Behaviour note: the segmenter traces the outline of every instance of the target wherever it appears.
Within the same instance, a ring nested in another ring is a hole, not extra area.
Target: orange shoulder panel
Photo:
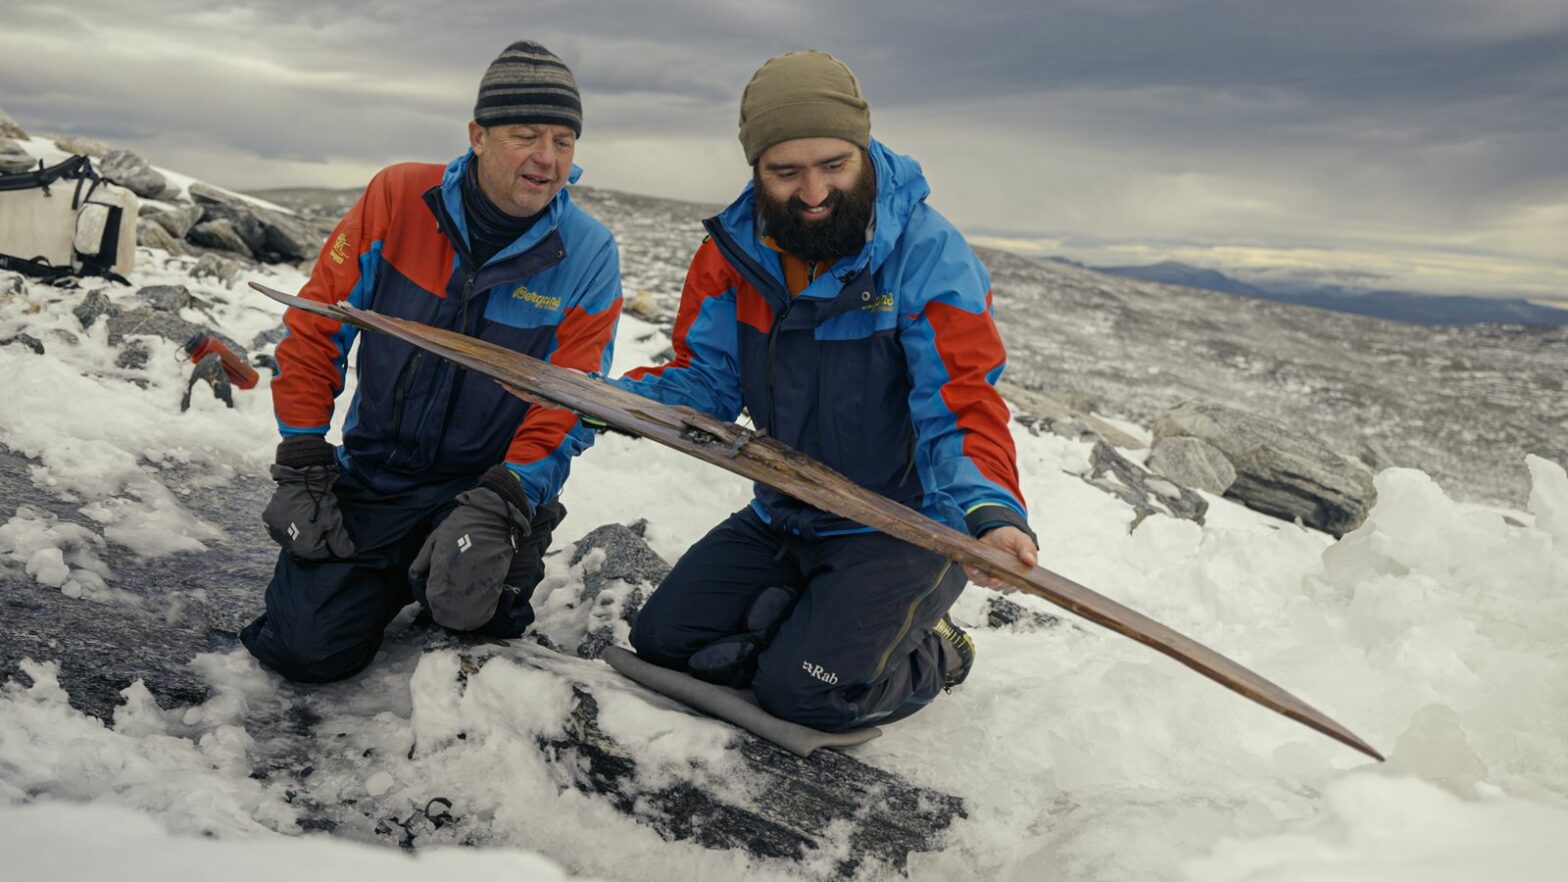
[[[396,216],[382,222],[382,258],[401,274],[432,295],[442,298],[453,267],[454,249],[450,241],[438,232],[436,219],[423,205],[422,193],[441,183],[445,166],[423,163],[403,163],[391,167],[383,173],[387,197],[386,205],[400,207]]]

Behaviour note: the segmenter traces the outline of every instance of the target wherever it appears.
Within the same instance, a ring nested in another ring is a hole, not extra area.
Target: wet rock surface
[[[1128,528],[1130,532],[1149,515],[1158,513],[1203,524],[1208,505],[1207,501],[1190,489],[1151,473],[1129,460],[1104,441],[1098,441],[1091,452],[1091,473],[1083,478],[1087,483],[1115,496],[1133,508],[1134,516]]]
[[[575,650],[581,658],[597,659],[606,647],[612,645],[624,630],[617,623],[629,627],[648,596],[668,574],[671,567],[642,540],[647,521],[638,521],[631,525],[610,524],[594,529],[577,542],[570,563],[575,566],[596,551],[604,555],[596,566],[585,571],[583,591],[577,601],[588,610],[584,637]]]
[[[654,587],[669,568],[643,541],[637,526],[611,525],[592,530],[572,550],[574,566],[591,561],[574,602],[590,636],[579,647],[560,647],[536,634],[541,650],[519,653],[515,644],[450,634],[407,612],[389,631],[383,669],[412,670],[423,653],[457,649],[465,658],[455,691],[462,692],[464,679],[497,659],[538,667],[571,680],[572,703],[557,735],[537,738],[537,748],[558,786],[600,798],[671,840],[742,852],[760,859],[798,861],[839,854],[819,878],[844,878],[871,861],[901,871],[914,853],[939,849],[954,821],[967,816],[962,799],[916,785],[838,751],[822,750],[805,760],[737,728],[724,758],[740,787],[709,787],[695,769],[689,777],[645,774],[637,751],[620,742],[599,723],[599,708],[607,692],[636,693],[675,706],[593,666],[593,676],[576,676],[603,631],[592,627],[599,609],[611,609],[622,623],[636,613],[629,596]],[[241,476],[224,488],[184,491],[182,503],[228,534],[202,554],[178,554],[142,561],[114,546],[104,558],[114,571],[110,584],[129,597],[109,603],[75,599],[37,583],[13,565],[0,565],[0,679],[20,678],[21,659],[55,660],[74,707],[107,720],[124,701],[119,692],[140,678],[162,707],[198,704],[208,697],[208,685],[189,665],[198,653],[238,650],[237,632],[257,614],[277,554],[257,517],[273,486],[264,476]],[[324,713],[355,688],[353,680],[320,688],[280,683],[275,701],[247,716],[246,727],[258,741],[253,779],[287,782],[290,802],[302,808],[299,827],[414,849],[434,844],[490,845],[487,829],[475,827],[463,794],[432,783],[421,804],[390,810],[376,801],[311,790],[316,770],[375,760],[352,752],[323,724]],[[25,505],[68,522],[92,526],[74,506],[32,485],[27,458],[0,449],[0,503],[12,510]],[[1018,620],[1032,627],[1049,618],[1027,613]]]
[[[1340,536],[1360,525],[1377,499],[1370,469],[1337,453],[1316,440],[1255,415],[1208,402],[1187,402],[1161,415],[1154,428],[1156,440],[1184,437],[1198,438],[1218,449],[1234,468],[1236,475],[1224,494],[1253,509]]]
[[[228,537],[202,554],[177,554],[143,560],[127,549],[113,547],[105,559],[114,572],[109,584],[125,596],[105,602],[69,598],[59,590],[41,585],[15,565],[0,561],[0,681],[21,675],[18,664],[23,658],[58,661],[73,707],[106,719],[123,700],[118,692],[140,678],[165,708],[204,701],[208,687],[187,665],[197,653],[232,646],[238,629],[260,611],[261,591],[271,574],[275,553],[258,517],[273,487],[269,478],[239,477],[229,487],[187,490],[183,502],[199,517],[223,528]],[[71,523],[96,527],[76,506],[34,486],[29,474],[34,462],[0,446],[0,511],[15,512],[24,505]]]
[[[0,347],[14,345],[24,347],[39,355],[45,354],[45,347],[42,341],[32,335],[23,333],[0,339]]]
[[[1152,447],[1148,463],[1153,471],[1180,484],[1222,496],[1235,482],[1237,471],[1222,451],[1200,438],[1184,436],[1164,437]]]
[[[707,848],[740,850],[759,858],[802,861],[820,852],[845,854],[823,878],[847,878],[870,859],[903,872],[912,853],[939,849],[946,829],[967,814],[960,798],[917,786],[836,750],[819,750],[806,760],[764,740],[737,729],[730,749],[737,753],[745,776],[761,793],[743,802],[726,800],[722,793],[681,781],[655,788],[639,781],[638,758],[598,726],[599,705],[591,689],[580,684],[573,688],[574,703],[565,738],[540,740],[560,784],[609,799],[619,811],[633,816],[670,841],[692,841]]]
[[[1054,615],[1030,609],[1004,596],[994,595],[988,598],[984,610],[986,615],[984,626],[990,628],[1025,633],[1056,627],[1063,624],[1064,620]]]

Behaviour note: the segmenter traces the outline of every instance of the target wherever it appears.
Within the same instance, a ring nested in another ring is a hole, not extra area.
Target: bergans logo
[[[338,264],[343,264],[350,255],[351,245],[345,233],[340,233],[335,240],[329,253],[329,255],[334,262]]]
[[[873,300],[870,300],[861,307],[862,310],[868,310],[877,313],[885,313],[892,312],[894,308],[894,293],[888,292]]]
[[[522,300],[542,309],[553,310],[560,308],[561,302],[560,297],[553,297],[531,291],[525,286],[520,286],[512,292],[512,298]]]

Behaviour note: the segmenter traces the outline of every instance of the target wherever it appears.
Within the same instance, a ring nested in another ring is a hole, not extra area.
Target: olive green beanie
[[[838,59],[824,52],[809,50],[789,53],[771,58],[754,73],[742,95],[739,122],[739,135],[748,164],[754,164],[763,152],[777,143],[798,138],[827,137],[843,139],[864,148],[870,145],[870,112],[854,74]]]

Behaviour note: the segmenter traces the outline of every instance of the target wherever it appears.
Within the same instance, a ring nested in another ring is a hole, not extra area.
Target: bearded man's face
[[[807,261],[832,261],[859,253],[864,247],[875,204],[875,174],[866,152],[851,142],[834,138],[802,138],[775,144],[759,157],[753,172],[764,229],[782,249]]]

